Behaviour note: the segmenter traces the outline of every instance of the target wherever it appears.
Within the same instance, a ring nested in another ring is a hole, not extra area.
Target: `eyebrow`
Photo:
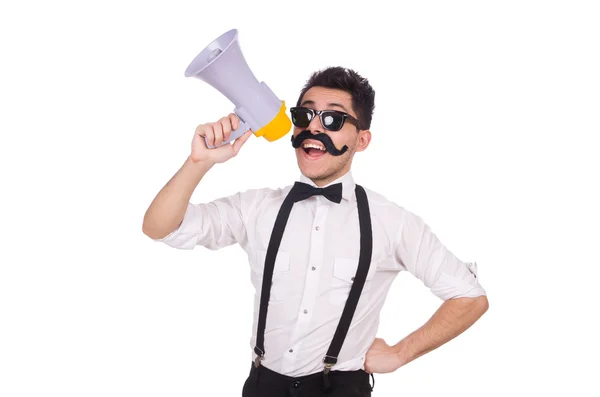
[[[349,110],[345,108],[342,104],[332,102],[327,104],[328,107],[338,107],[342,109],[347,113],[349,113]],[[314,101],[310,100],[306,100],[302,102],[301,106],[309,105],[313,105],[315,104]]]

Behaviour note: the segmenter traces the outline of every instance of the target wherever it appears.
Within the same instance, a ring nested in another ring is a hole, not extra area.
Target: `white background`
[[[357,181],[422,216],[448,247],[462,259],[478,261],[480,279],[489,296],[490,309],[471,329],[447,344],[391,374],[377,375],[374,396],[453,396],[598,395],[598,304],[600,197],[598,190],[600,110],[600,15],[594,1],[507,1],[399,2],[386,6],[374,1],[282,2],[179,2],[12,2],[0,5],[0,171],[2,175],[0,217],[0,396],[238,396],[249,369],[252,293],[245,255],[237,245],[214,253],[200,247],[185,253],[154,242],[141,233],[142,217],[152,198],[185,161],[195,126],[227,115],[234,106],[211,86],[182,74],[189,63],[210,41],[231,28],[238,28],[240,45],[254,74],[287,103],[293,103],[311,71],[334,65],[351,67],[369,79],[377,92],[371,147],[356,156],[353,173]],[[206,201],[252,187],[289,185],[299,174],[288,135],[274,143],[252,136],[236,159],[212,169],[192,196],[194,201]],[[441,303],[409,274],[397,278],[384,308],[379,336],[393,344],[425,322]]]

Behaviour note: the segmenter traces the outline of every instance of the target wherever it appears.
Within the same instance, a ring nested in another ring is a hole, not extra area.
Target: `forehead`
[[[352,107],[352,97],[348,92],[341,90],[322,87],[311,87],[304,95],[300,104],[302,106],[314,107],[314,108],[319,110],[324,109],[333,109],[342,110],[351,114],[353,114]]]

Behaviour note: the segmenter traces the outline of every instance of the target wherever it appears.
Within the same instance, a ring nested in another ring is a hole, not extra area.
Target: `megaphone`
[[[194,58],[185,71],[185,76],[200,79],[217,90],[231,101],[235,106],[233,111],[240,120],[240,125],[223,144],[229,143],[250,130],[258,137],[262,137],[271,142],[284,136],[291,130],[291,119],[287,116],[285,101],[280,100],[264,82],[259,83],[246,62],[239,45],[237,29],[231,29],[221,35],[207,46]]]

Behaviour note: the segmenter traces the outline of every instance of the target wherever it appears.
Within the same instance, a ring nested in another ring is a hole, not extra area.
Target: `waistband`
[[[301,387],[316,388],[322,388],[324,383],[324,375],[322,371],[312,374],[295,377],[284,375],[268,368],[261,364],[257,368],[252,361],[251,366],[250,375],[258,382],[271,385],[277,387],[292,387],[297,388]],[[332,370],[327,374],[332,386],[341,383],[349,385],[359,385],[370,384],[369,379],[369,374],[363,370],[343,371]],[[372,387],[374,387],[374,378],[373,383]]]

